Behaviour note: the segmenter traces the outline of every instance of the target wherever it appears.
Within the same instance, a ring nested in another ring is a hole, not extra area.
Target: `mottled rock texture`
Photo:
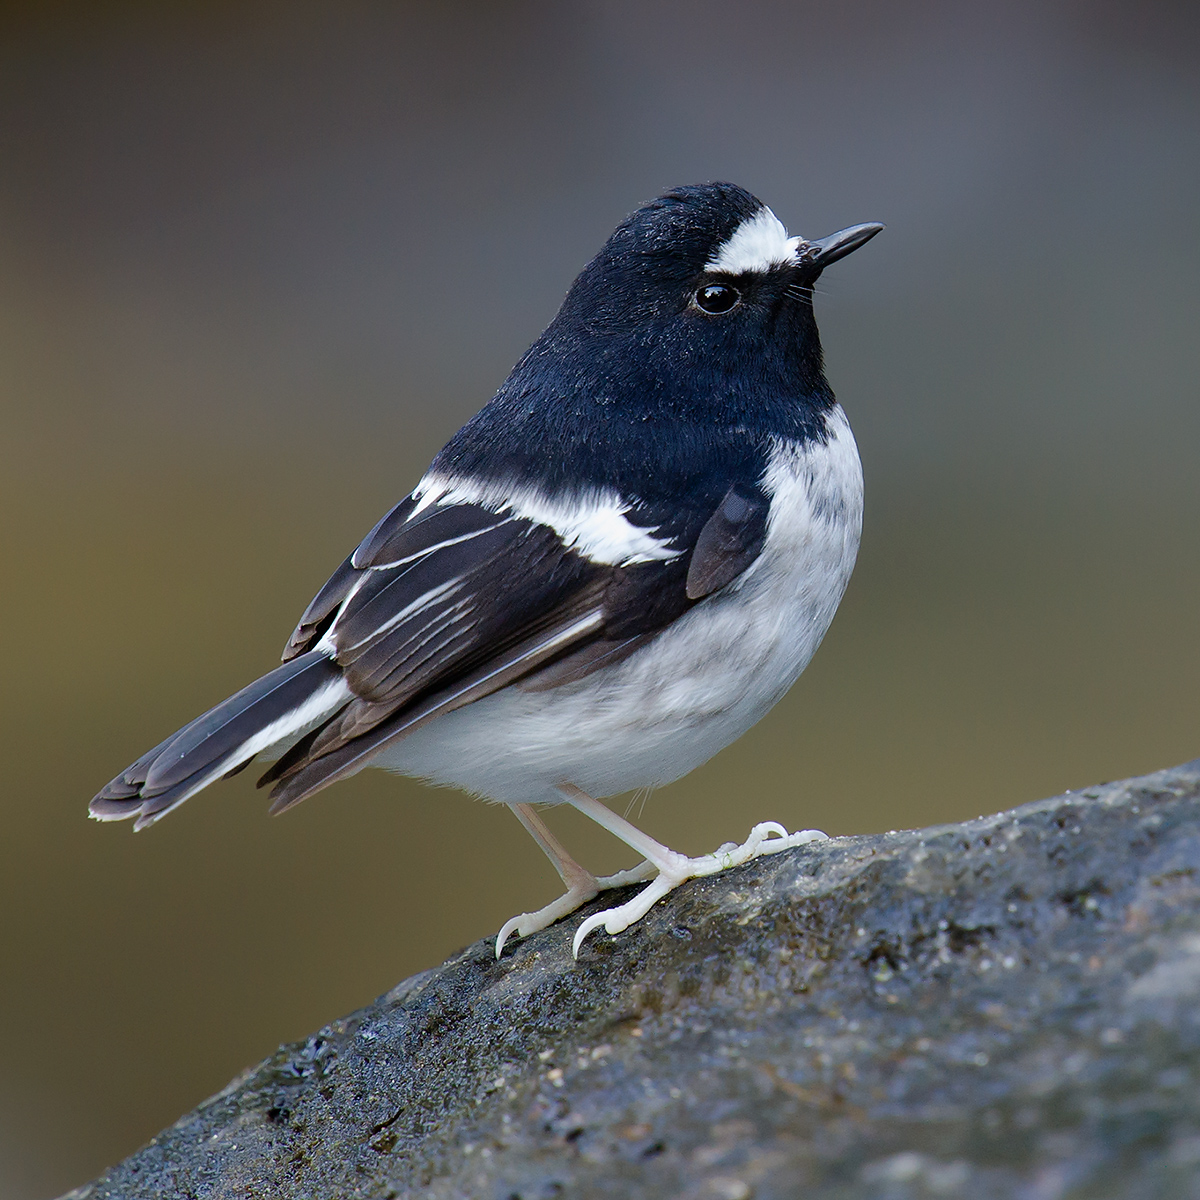
[[[179,1197],[508,1197],[915,1198],[1200,1197],[1200,762],[1142,778],[1096,787],[965,824],[815,844],[686,886],[624,935],[593,934],[576,964],[569,953],[576,918],[511,946],[498,963],[484,941],[260,1064],[74,1197]]]

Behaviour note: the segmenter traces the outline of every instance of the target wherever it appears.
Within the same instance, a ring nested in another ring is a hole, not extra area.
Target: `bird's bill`
[[[886,227],[880,223],[866,223],[849,227],[819,240],[809,241],[801,253],[802,262],[806,265],[822,269],[858,249]]]

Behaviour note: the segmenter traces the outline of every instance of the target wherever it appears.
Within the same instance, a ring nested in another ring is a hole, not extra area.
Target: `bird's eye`
[[[724,314],[734,308],[740,300],[740,294],[736,288],[726,284],[706,284],[697,290],[694,297],[694,302],[698,308],[709,314],[716,315]]]

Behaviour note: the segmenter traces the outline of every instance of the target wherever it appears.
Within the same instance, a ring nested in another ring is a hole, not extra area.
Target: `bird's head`
[[[835,399],[824,378],[819,338],[813,314],[812,287],[824,268],[862,245],[884,227],[876,223],[855,226],[814,242],[790,235],[769,208],[733,183],[714,183],[678,188],[637,210],[621,224],[573,283],[555,319],[519,361],[494,398],[443,450],[438,468],[518,478],[537,477],[546,491],[576,486],[582,478],[645,496],[655,483],[666,493],[728,476],[732,461],[742,455],[748,472],[767,437],[819,438]]]
[[[745,189],[726,182],[676,188],[636,211],[619,226],[574,283],[548,336],[560,352],[575,350],[593,364],[605,362],[613,372],[641,368],[659,389],[685,378],[688,391],[750,386],[811,387],[820,382],[820,346],[812,310],[812,286],[825,267],[860,247],[884,227],[877,223],[857,225],[813,242],[790,234],[771,210]]]

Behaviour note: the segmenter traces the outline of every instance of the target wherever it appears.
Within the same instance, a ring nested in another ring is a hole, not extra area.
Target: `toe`
[[[683,881],[661,875],[629,901],[622,905],[594,914],[581,923],[573,942],[573,955],[576,959],[582,943],[592,931],[602,926],[611,935],[618,934],[642,918],[656,902],[675,888]]]
[[[574,911],[598,894],[599,888],[595,879],[588,875],[588,883],[572,888],[556,900],[536,912],[520,914],[504,924],[497,938],[496,957],[500,957],[505,942],[515,933],[524,938],[542,930]]]

